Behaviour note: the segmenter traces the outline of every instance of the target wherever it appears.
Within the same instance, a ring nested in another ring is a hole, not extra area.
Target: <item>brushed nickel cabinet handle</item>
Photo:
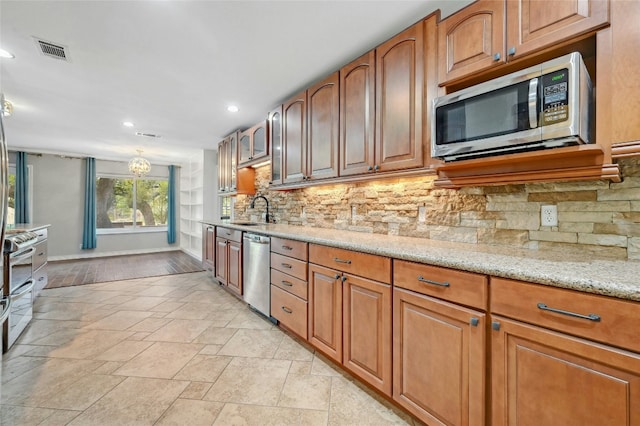
[[[346,264],[350,264],[352,263],[351,260],[347,260],[341,259],[337,257],[334,257],[334,261],[340,263]]]
[[[446,282],[440,282],[434,281],[427,279],[420,275],[417,278],[418,281],[429,284],[442,287],[449,287],[450,285],[450,283]]]
[[[292,268],[292,265],[287,263],[281,263],[281,266],[285,268],[290,269]]]
[[[555,308],[548,307],[545,303],[537,303],[537,307],[542,310],[551,312],[572,317],[576,318],[583,319],[595,322],[600,322],[601,318],[598,314],[589,314],[585,315],[564,310]]]
[[[290,287],[294,285],[290,282],[283,280],[282,279],[281,283],[286,286],[290,286]]]
[[[283,306],[280,308],[285,312],[289,314],[291,314],[293,312],[290,308]]]
[[[293,248],[289,246],[285,245],[283,245],[282,248],[284,250],[289,250],[287,251],[293,250]]]

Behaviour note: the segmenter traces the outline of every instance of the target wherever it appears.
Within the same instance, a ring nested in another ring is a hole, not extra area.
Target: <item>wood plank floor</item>
[[[181,251],[174,251],[145,254],[94,258],[64,261],[49,262],[47,266],[48,276],[48,282],[46,289],[121,280],[196,272],[203,271],[201,263],[192,257]]]

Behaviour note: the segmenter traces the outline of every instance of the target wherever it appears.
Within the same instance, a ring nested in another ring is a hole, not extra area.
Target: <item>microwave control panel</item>
[[[541,77],[542,81],[542,126],[550,125],[567,120],[569,116],[569,92],[568,69],[562,69],[552,73],[546,74]]]

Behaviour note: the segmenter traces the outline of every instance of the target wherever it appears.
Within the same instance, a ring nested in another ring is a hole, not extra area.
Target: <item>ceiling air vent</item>
[[[152,138],[161,138],[161,135],[153,134],[152,133],[136,132],[135,134],[138,136],[142,136]]]
[[[46,56],[68,61],[67,53],[64,46],[58,45],[53,43],[38,39],[36,39],[42,53]]]

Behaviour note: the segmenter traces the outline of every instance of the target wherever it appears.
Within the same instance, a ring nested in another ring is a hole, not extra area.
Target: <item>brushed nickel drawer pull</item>
[[[284,250],[293,250],[293,248],[289,246],[285,245],[283,245],[282,248]]]
[[[334,256],[334,261],[339,263],[350,264],[351,264],[351,260],[345,260],[335,257]]]
[[[286,313],[291,314],[293,312],[290,308],[283,306],[280,308]]]
[[[282,279],[281,283],[286,286],[290,286],[290,287],[294,285],[290,282],[283,280]]]
[[[599,315],[593,314],[584,315],[560,309],[552,308],[548,307],[545,303],[538,303],[537,306],[539,309],[556,313],[573,317],[587,320],[595,322],[600,322],[601,318]]]
[[[422,276],[421,275],[417,277],[418,281],[425,283],[442,287],[450,287],[450,283],[448,282],[439,282],[426,279]]]
[[[292,265],[287,263],[281,263],[281,266],[285,268],[291,269],[292,267]]]

